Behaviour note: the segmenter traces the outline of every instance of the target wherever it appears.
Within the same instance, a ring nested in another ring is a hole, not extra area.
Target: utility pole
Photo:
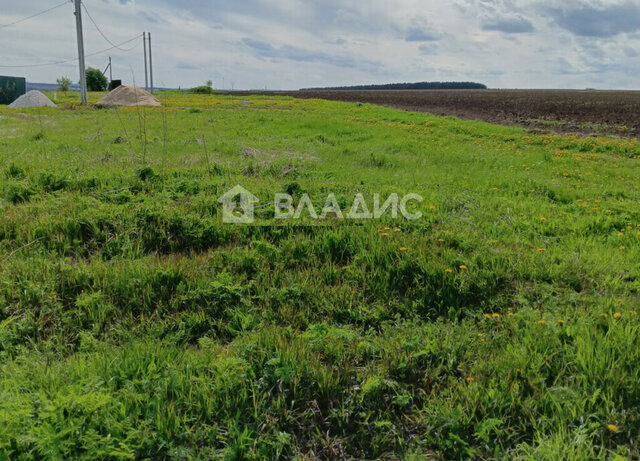
[[[150,80],[150,91],[152,94],[154,89],[153,78],[153,70],[152,55],[151,38],[151,34],[152,33],[148,32],[148,36],[149,56],[149,60]]]
[[[112,80],[113,82],[112,71],[112,61],[110,55],[109,57],[109,63],[110,79],[109,81],[111,85]]]
[[[74,0],[76,21],[77,37],[79,61],[80,82],[81,92],[81,101],[82,105],[87,105],[87,88],[86,79],[85,60],[83,36],[83,32],[81,10],[81,0]]]
[[[148,77],[147,56],[147,51],[146,36],[146,32],[143,32],[144,61],[145,77],[145,89],[147,90],[149,89],[148,82]]]

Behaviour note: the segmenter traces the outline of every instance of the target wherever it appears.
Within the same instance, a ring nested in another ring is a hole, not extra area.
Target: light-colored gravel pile
[[[32,90],[21,96],[11,104],[8,106],[11,108],[39,107],[56,107],[56,105],[46,96],[41,92],[36,90]]]

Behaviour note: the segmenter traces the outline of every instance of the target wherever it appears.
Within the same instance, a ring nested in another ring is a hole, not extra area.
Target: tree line
[[[470,82],[420,82],[416,83],[403,83],[383,84],[348,86],[335,87],[311,88],[302,89],[299,91],[338,90],[464,90],[469,89],[478,90],[487,89],[486,85],[480,83]]]

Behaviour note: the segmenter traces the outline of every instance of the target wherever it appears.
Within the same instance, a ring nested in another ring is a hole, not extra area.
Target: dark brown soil
[[[632,138],[640,136],[640,91],[552,90],[442,90],[402,91],[333,91],[327,90],[268,93],[289,95],[298,98],[315,98],[340,101],[368,103],[389,106],[412,111],[427,112],[439,115],[455,116],[464,119],[482,120],[492,123],[522,126],[537,132],[574,133],[584,135],[608,135]]]

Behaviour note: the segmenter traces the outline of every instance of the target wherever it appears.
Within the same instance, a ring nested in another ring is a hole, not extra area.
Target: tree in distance
[[[56,80],[57,84],[59,85],[58,90],[62,92],[66,95],[70,88],[71,83],[72,83],[71,79],[65,76],[62,76]]]
[[[87,87],[88,91],[96,91],[94,92],[106,91],[108,86],[108,80],[99,69],[91,68],[91,67],[86,69],[86,77]]]
[[[202,85],[188,90],[189,93],[198,94],[213,94],[217,92],[213,89],[213,82],[210,80],[208,80],[205,85]]]

